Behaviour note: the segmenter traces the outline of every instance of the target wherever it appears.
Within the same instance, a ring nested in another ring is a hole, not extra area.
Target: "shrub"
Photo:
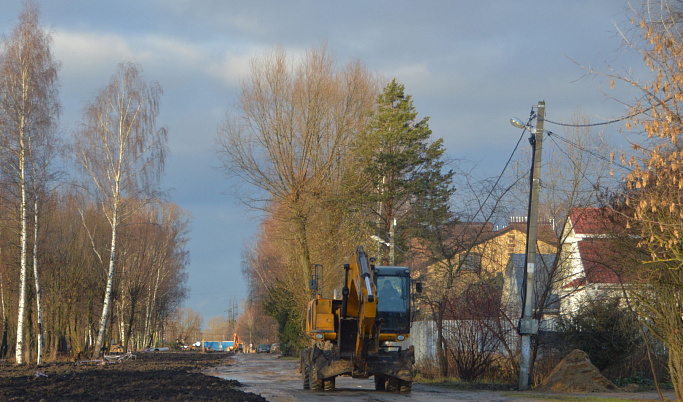
[[[611,300],[598,300],[589,302],[573,316],[559,319],[558,332],[564,339],[568,351],[574,349],[580,349],[587,353],[592,363],[601,371],[623,364],[634,351],[640,342],[641,338],[636,318],[632,312],[620,306],[620,299],[616,298]]]

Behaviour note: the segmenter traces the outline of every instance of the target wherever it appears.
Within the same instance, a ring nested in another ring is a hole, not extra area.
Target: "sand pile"
[[[619,389],[615,385],[604,377],[597,368],[593,365],[585,352],[575,349],[560,362],[535,390],[543,391],[562,392],[602,392]]]

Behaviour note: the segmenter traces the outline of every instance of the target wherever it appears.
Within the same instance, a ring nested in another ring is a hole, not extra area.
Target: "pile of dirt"
[[[615,385],[603,376],[597,368],[593,365],[585,352],[575,349],[560,362],[542,382],[535,390],[549,392],[563,392],[568,393],[579,392],[583,393],[590,392],[604,392],[613,391],[619,389]]]
[[[7,363],[0,370],[0,401],[11,400],[31,401],[46,400],[54,401],[67,400],[101,400],[112,401],[133,400],[137,401],[162,400],[223,401],[265,401],[264,397],[236,389],[241,385],[237,381],[223,379],[202,374],[206,369],[228,363],[230,355],[224,352],[203,353],[199,352],[135,352],[135,358],[109,364],[98,364],[94,362],[64,362],[50,363],[37,367],[29,365],[18,366]]]

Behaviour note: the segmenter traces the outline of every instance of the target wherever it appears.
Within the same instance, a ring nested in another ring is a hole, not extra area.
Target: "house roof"
[[[591,239],[585,239],[577,242],[579,257],[583,267],[583,275],[575,279],[565,286],[566,288],[577,287],[592,284],[614,284],[631,283],[639,281],[634,276],[634,272],[629,272],[624,265],[624,260],[622,254],[616,249],[612,240],[608,238],[593,238]]]
[[[471,222],[469,223],[461,223],[462,226],[459,233],[463,239],[467,239],[474,242],[467,246],[469,247],[481,244],[514,231],[518,231],[526,236],[527,230],[527,222],[511,222],[505,227],[499,230],[494,230],[493,225],[489,223],[485,224],[477,222]],[[553,225],[549,222],[539,222],[537,225],[537,239],[553,246],[557,243],[557,236],[554,230]]]
[[[588,284],[617,284],[623,282],[618,267],[615,263],[618,257],[610,240],[600,239],[578,241],[578,247],[586,278]]]
[[[570,223],[575,234],[582,236],[575,240],[579,256],[574,257],[579,259],[583,268],[582,276],[570,282],[564,287],[576,287],[588,284],[618,284],[635,281],[632,270],[628,276],[626,266],[634,262],[628,263],[623,254],[624,247],[631,247],[635,244],[624,244],[623,239],[628,240],[628,236],[624,236],[628,230],[623,216],[607,208],[590,208],[574,208],[570,215]]]
[[[572,209],[570,216],[572,227],[575,233],[579,235],[597,235],[604,234],[609,226],[609,219],[607,210],[600,208],[595,208],[588,207],[584,208],[576,208]]]
[[[552,223],[547,221],[539,221],[537,224],[537,239],[551,245],[556,245],[557,241],[557,235],[555,231]],[[508,226],[496,232],[495,231],[496,235],[501,235],[513,230],[517,230],[526,235],[527,231],[527,222],[511,222]]]

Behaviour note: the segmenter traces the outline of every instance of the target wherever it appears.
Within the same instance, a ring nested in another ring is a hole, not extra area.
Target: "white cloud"
[[[84,33],[80,32],[58,31],[54,33],[54,49],[57,59],[62,60],[63,64],[69,63],[68,69],[77,72],[85,72],[90,73],[101,70],[104,68],[111,72],[109,66],[116,63],[133,58],[133,52],[125,39],[120,36],[112,34]]]
[[[248,76],[250,61],[257,53],[256,51],[240,52],[232,50],[226,50],[220,59],[212,62],[206,68],[208,73],[212,76],[220,80],[228,86],[237,88],[240,84],[240,81]]]

